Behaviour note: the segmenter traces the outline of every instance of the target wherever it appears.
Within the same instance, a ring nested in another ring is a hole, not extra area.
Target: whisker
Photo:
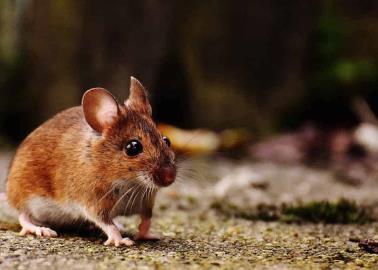
[[[112,187],[106,192],[105,193],[105,194],[97,201],[100,202],[110,193],[114,191],[116,187]]]
[[[140,194],[141,186],[142,188],[145,186],[141,185],[138,185],[137,191],[132,201],[132,203],[130,209],[132,210],[134,206],[136,199]]]
[[[142,209],[145,196],[149,189],[149,187],[147,187],[144,191],[141,199],[140,200],[140,209]]]
[[[134,190],[130,197],[129,198],[129,199],[126,206],[125,211],[125,213],[126,215],[129,208],[129,205],[132,200],[134,201],[136,197],[137,193],[138,194],[137,190],[140,188],[140,185],[137,181],[134,186]],[[132,211],[132,206],[131,209]]]
[[[148,191],[147,197],[147,201],[150,203],[152,198],[150,197],[152,196],[153,188],[149,188]]]
[[[176,179],[180,178],[198,182],[199,181],[205,181],[205,176],[200,173],[196,173],[186,172],[178,171],[177,174]]]
[[[133,187],[132,187],[126,191],[116,202],[113,206],[110,212],[111,212],[116,209],[116,208],[118,205],[128,193],[132,190],[133,190]]]

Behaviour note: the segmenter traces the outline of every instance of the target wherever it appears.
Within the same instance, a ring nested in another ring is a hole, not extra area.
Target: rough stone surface
[[[1,218],[0,229],[0,269],[368,269],[378,269],[378,255],[366,252],[358,246],[358,239],[369,238],[378,239],[378,223],[354,224],[290,224],[275,222],[254,221],[222,215],[210,207],[213,200],[221,198],[225,203],[232,202],[246,205],[263,202],[275,203],[277,185],[282,185],[282,191],[290,203],[300,199],[300,193],[296,191],[296,187],[292,187],[293,194],[286,185],[304,182],[311,174],[319,180],[308,181],[314,190],[326,190],[316,184],[327,185],[330,190],[336,186],[349,190],[355,201],[372,205],[376,203],[378,189],[374,189],[376,183],[372,180],[353,191],[357,187],[348,187],[333,179],[327,171],[296,167],[277,167],[270,164],[238,163],[223,160],[217,161],[202,160],[183,165],[182,174],[178,183],[159,194],[153,224],[153,232],[162,235],[162,240],[155,242],[142,242],[132,247],[108,247],[103,245],[105,238],[100,232],[94,231],[83,233],[75,229],[71,232],[59,232],[59,237],[51,239],[37,238],[32,236],[20,237],[17,233],[19,229],[12,218],[15,214],[3,203],[0,207]],[[233,170],[240,170],[240,166],[244,166],[256,172],[258,180],[245,180],[246,184],[239,180],[241,184],[230,186],[219,194],[221,177],[232,174]],[[138,217],[120,219],[131,234],[136,232]],[[323,198],[333,200],[341,196],[338,190]],[[9,154],[0,158],[0,166],[7,167],[4,163],[9,162]],[[257,189],[260,193],[261,200],[249,198]],[[263,172],[267,165],[272,171],[267,178]],[[278,183],[274,182],[274,177],[281,176]],[[218,192],[214,190],[218,184]],[[283,202],[277,198],[277,203]],[[313,194],[315,199],[319,195]]]

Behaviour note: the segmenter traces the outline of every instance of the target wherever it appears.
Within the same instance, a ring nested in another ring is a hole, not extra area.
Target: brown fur
[[[144,171],[149,175],[153,175],[155,170],[164,164],[174,167],[174,155],[170,148],[165,144],[150,115],[150,107],[144,98],[138,101],[138,96],[134,99],[118,106],[118,115],[102,129],[102,133],[94,130],[88,125],[81,106],[68,109],[58,114],[40,126],[27,137],[18,148],[8,175],[7,190],[9,203],[22,212],[29,213],[28,204],[29,200],[35,197],[47,198],[59,204],[74,202],[84,207],[90,214],[95,216],[105,223],[109,223],[117,214],[133,214],[137,213],[147,216],[151,216],[155,193],[148,199],[138,196],[139,203],[125,213],[113,210],[118,199],[113,192],[108,193],[116,181],[126,184],[137,176],[140,172]],[[124,148],[128,140],[137,138],[143,143],[144,152],[138,156],[130,157],[125,154]],[[135,96],[139,92],[134,92]],[[125,200],[131,196],[126,196]]]

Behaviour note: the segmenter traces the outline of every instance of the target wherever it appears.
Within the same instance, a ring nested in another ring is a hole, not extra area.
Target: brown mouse
[[[176,175],[175,155],[170,148],[169,139],[161,135],[151,117],[151,110],[146,91],[138,80],[131,76],[130,96],[122,105],[104,88],[94,88],[85,92],[82,99],[82,105],[68,109],[56,115],[32,132],[21,144],[17,150],[9,171],[7,182],[7,195],[9,203],[19,211],[19,221],[22,228],[20,235],[32,234],[49,237],[58,236],[53,229],[86,221],[93,223],[101,229],[108,237],[104,245],[132,245],[133,241],[128,238],[122,238],[119,227],[113,220],[116,216],[138,214],[142,218],[136,239],[153,239],[149,232],[155,196],[160,187],[168,186],[174,182]]]

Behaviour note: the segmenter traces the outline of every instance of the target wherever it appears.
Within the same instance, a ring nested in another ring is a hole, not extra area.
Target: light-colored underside
[[[65,226],[81,222],[85,220],[86,212],[84,208],[77,203],[73,202],[69,203],[58,203],[50,199],[41,197],[34,197],[28,201],[27,207],[29,214],[38,225],[43,226],[47,224],[58,226]]]
[[[51,199],[43,197],[32,197],[27,204],[27,212],[36,223],[41,226],[49,225],[58,227],[71,226],[75,224],[79,224],[87,220],[92,221],[87,209],[79,203],[75,202],[69,202],[65,203],[57,202]],[[138,193],[136,194],[131,192],[128,194],[120,195],[119,200],[113,210],[111,216],[115,217],[120,216],[127,216],[135,214],[143,214],[142,210],[151,208],[151,197],[147,199],[147,194]]]

